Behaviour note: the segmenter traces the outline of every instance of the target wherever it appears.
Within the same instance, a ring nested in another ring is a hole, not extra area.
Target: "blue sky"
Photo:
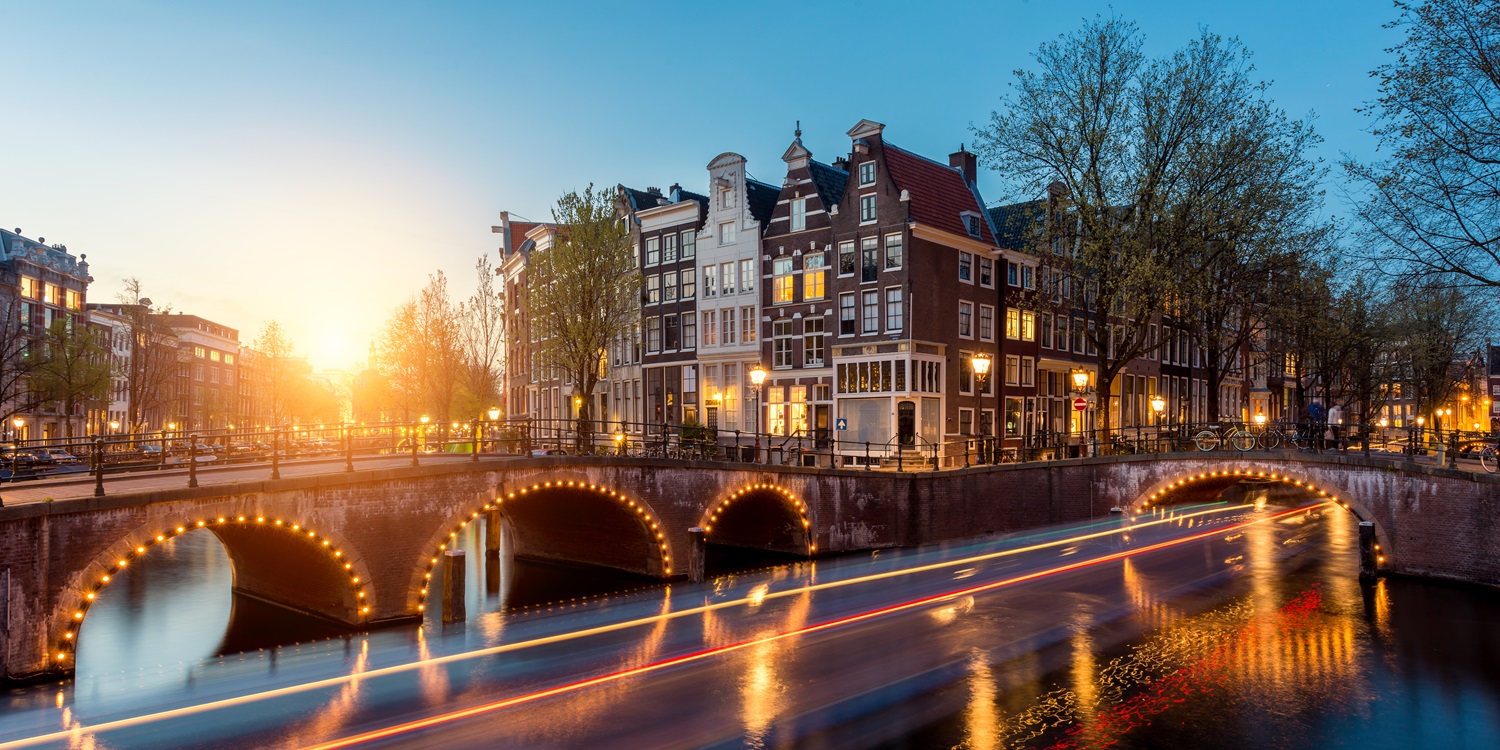
[[[140,277],[153,300],[239,328],[249,342],[267,320],[280,320],[318,367],[338,367],[360,358],[390,311],[440,268],[457,296],[470,293],[475,259],[498,244],[488,229],[501,209],[540,221],[557,195],[588,183],[703,188],[706,163],[724,150],[745,154],[752,174],[775,183],[796,119],[817,159],[830,160],[848,149],[844,131],[862,117],[885,122],[890,141],[939,159],[972,139],[969,124],[983,122],[1038,44],[1077,27],[1084,16],[1112,12],[1138,22],[1150,53],[1165,54],[1206,28],[1244,41],[1278,103],[1295,116],[1316,113],[1325,159],[1373,156],[1374,144],[1356,107],[1374,96],[1373,70],[1397,36],[1381,27],[1395,12],[1382,0],[1243,3],[1001,0],[991,2],[661,3],[214,3],[137,0],[71,3],[0,1],[9,54],[0,68],[0,223],[89,255],[95,301],[111,301],[127,275]],[[991,202],[1007,197],[991,173],[979,185]],[[1330,207],[1342,212],[1332,181]]]

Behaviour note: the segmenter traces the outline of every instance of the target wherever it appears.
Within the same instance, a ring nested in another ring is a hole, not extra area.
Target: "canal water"
[[[966,677],[934,689],[877,720],[899,724],[897,731],[879,731],[887,748],[1349,748],[1500,748],[1500,591],[1409,579],[1383,579],[1367,586],[1356,578],[1357,535],[1352,516],[1332,511],[1289,538],[1251,532],[1247,559],[1222,561],[1245,569],[1224,591],[1179,590],[1152,581],[1148,568],[1126,561],[1119,581],[1134,604],[1128,616],[1092,617],[1089,596],[1058,592],[1057,617],[1074,631],[1023,653],[995,654],[976,649]],[[173,690],[192,680],[195,667],[272,645],[343,638],[346,633],[334,626],[233,595],[231,563],[211,533],[192,533],[160,545],[112,585],[92,608],[81,632],[74,697],[87,703],[93,685],[130,685],[132,690]],[[482,554],[483,525],[472,524],[459,546],[467,550],[466,601],[470,626],[486,631],[509,610],[577,608],[654,583],[598,571],[532,564],[502,565]],[[825,736],[800,736],[796,745],[849,746],[835,728]],[[721,562],[745,570],[766,562],[724,553]],[[413,627],[382,633],[381,639],[418,638]],[[1256,545],[1281,545],[1280,554],[1257,554]],[[438,631],[432,611],[424,630]]]

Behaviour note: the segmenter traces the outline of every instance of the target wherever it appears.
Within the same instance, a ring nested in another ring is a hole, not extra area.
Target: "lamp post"
[[[22,442],[22,429],[25,424],[24,418],[17,416],[11,422],[14,429],[13,437],[14,439],[14,449],[12,453],[12,468],[11,477],[14,482],[17,473]]]
[[[420,432],[421,446],[424,450],[426,446],[426,440],[428,432],[427,426],[430,421],[430,417],[425,414],[420,416],[419,421],[421,425]],[[416,449],[414,449],[414,462],[415,458]]]
[[[985,463],[985,442],[981,428],[982,408],[982,394],[990,372],[992,360],[988,354],[982,352],[974,354],[971,358],[971,367],[975,376],[975,395],[976,405],[974,422],[976,426],[975,433],[979,438],[978,442],[980,463]]]
[[[1075,370],[1070,373],[1070,377],[1074,393],[1081,396],[1087,392],[1089,379],[1087,371],[1083,370]],[[1080,440],[1080,454],[1082,451],[1082,446],[1085,429],[1085,422],[1084,418],[1085,410],[1074,410],[1080,412],[1079,418],[1080,428],[1079,432]],[[1071,426],[1071,416],[1069,422]]]
[[[1158,446],[1157,450],[1160,451],[1161,424],[1165,411],[1166,404],[1165,400],[1159,393],[1152,396],[1149,403],[1153,414],[1153,421],[1157,429],[1157,440]]]
[[[501,414],[501,409],[497,406],[492,406],[487,410],[486,415],[488,418],[488,423],[485,430],[491,434],[491,442],[493,442],[494,423],[498,422]],[[493,452],[498,450],[498,446],[495,446],[490,449]]]
[[[754,387],[755,403],[754,413],[755,421],[753,428],[755,435],[755,462],[760,462],[760,435],[759,431],[760,423],[761,389],[768,375],[768,371],[761,364],[757,363],[747,372]]]

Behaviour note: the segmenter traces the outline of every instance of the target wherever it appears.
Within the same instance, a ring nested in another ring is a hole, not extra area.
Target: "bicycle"
[[[1227,427],[1221,425],[1208,427],[1196,433],[1193,438],[1194,443],[1199,451],[1208,452],[1216,449],[1222,444],[1226,444],[1242,452],[1255,448],[1257,436],[1238,425],[1230,423]]]
[[[1310,430],[1299,424],[1291,424],[1265,428],[1257,437],[1257,442],[1263,450],[1274,450],[1284,442],[1299,450],[1304,450],[1310,447],[1313,443]]]

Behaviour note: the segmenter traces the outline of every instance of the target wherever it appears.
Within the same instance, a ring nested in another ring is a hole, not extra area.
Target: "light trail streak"
[[[634,628],[662,621],[698,615],[717,610],[819,591],[872,582],[997,559],[1137,531],[1144,528],[1225,512],[1252,509],[1252,504],[1224,506],[1142,522],[1116,528],[972,556],[820,583],[761,594],[755,593],[745,597],[553,635],[353,673],[132,717],[70,728],[1,743],[0,750],[29,747],[84,735],[112,731],[254,703],[386,676]],[[1223,528],[1207,534],[1222,533]]]
[[[1244,528],[1333,503],[1329,501],[1286,511],[1233,525],[1227,528],[1201,532],[1180,538],[996,581],[924,597],[759,638],[750,639],[662,660],[638,667],[614,672],[548,689],[464,709],[311,746],[305,750],[334,750],[424,729],[587,688],[743,650],[754,646],[807,635],[922,607],[934,603],[993,590],[1147,553],[1218,535],[1227,530]]]

